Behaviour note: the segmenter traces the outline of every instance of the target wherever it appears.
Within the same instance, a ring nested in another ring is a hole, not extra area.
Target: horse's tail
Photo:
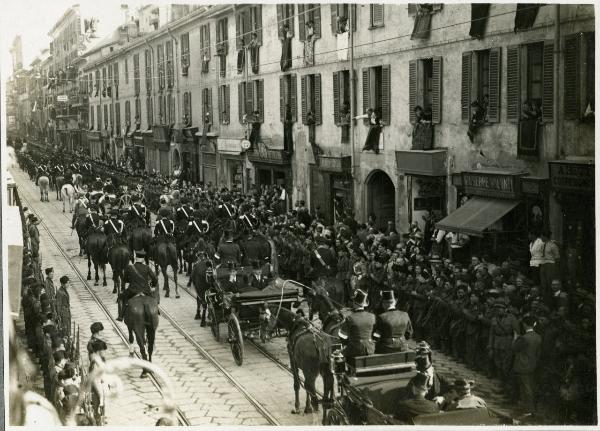
[[[143,306],[144,314],[144,319],[145,325],[151,327],[155,332],[157,328],[159,319],[158,316],[158,303],[153,301],[146,301]]]
[[[178,269],[178,260],[177,249],[174,243],[169,243],[166,248],[168,261],[176,271],[177,267]]]

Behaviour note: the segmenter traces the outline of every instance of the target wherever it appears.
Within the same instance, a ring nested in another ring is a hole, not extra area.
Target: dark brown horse
[[[129,342],[131,345],[134,341],[134,336],[139,347],[142,358],[151,362],[154,346],[155,336],[159,321],[158,308],[159,299],[158,288],[156,288],[153,297],[143,295],[135,296],[129,300],[124,316],[124,321],[127,326],[129,334]],[[140,376],[145,377],[147,373],[145,369]]]
[[[93,262],[95,271],[95,281],[94,285],[97,286],[99,281],[98,268],[100,266],[103,273],[103,286],[107,286],[106,277],[107,249],[106,236],[103,232],[96,230],[89,233],[86,245],[86,249],[88,264],[88,271],[87,280],[91,280],[91,262]]]
[[[197,320],[201,319],[201,326],[205,326],[206,320],[207,305],[205,296],[213,282],[213,278],[209,275],[207,275],[207,268],[212,267],[212,262],[204,255],[194,264],[190,278],[196,292],[196,298],[197,308],[195,318]]]
[[[139,225],[132,228],[129,238],[129,246],[130,250],[134,252],[143,250],[146,254],[146,264],[150,263],[149,262],[149,255],[151,250],[152,242],[152,234],[151,229],[143,225]],[[133,252],[131,255],[132,262],[133,260]]]
[[[77,233],[80,249],[79,256],[83,256],[87,239],[88,233],[88,228],[86,222],[86,218],[85,214],[81,215],[78,215],[75,224],[75,229]]]
[[[163,290],[166,290],[165,297],[169,297],[170,291],[167,270],[168,266],[172,267],[175,287],[176,298],[180,297],[178,293],[177,273],[178,267],[177,250],[175,242],[170,238],[164,236],[155,237],[156,242],[152,249],[152,254],[156,273],[158,276],[158,268],[160,267],[164,280]]]
[[[125,270],[129,264],[131,254],[127,245],[121,242],[118,242],[113,245],[109,251],[109,260],[113,274],[113,280],[114,284],[113,293],[120,295],[121,291],[124,286],[124,280]]]

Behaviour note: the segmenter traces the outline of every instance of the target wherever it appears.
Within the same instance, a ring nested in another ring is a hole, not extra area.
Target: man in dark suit
[[[408,392],[408,398],[401,400],[397,405],[395,417],[403,422],[407,424],[413,424],[413,419],[420,415],[436,413],[440,411],[439,407],[437,403],[426,398],[428,392],[427,383],[427,376],[423,374],[419,373],[412,378],[407,387]]]
[[[220,244],[217,249],[216,257],[222,262],[233,262],[238,265],[241,263],[241,250],[238,244],[233,242],[233,236],[231,232],[228,232],[226,238],[225,242]]]
[[[534,331],[537,322],[534,316],[528,315],[522,319],[523,328],[525,332],[514,340],[513,344],[514,360],[513,368],[518,386],[520,398],[522,404],[528,413],[533,413],[535,410],[535,376],[540,358],[542,341],[541,336]]]
[[[345,353],[344,354],[346,358],[352,358],[358,356],[370,355],[374,353],[374,344],[372,340],[372,336],[375,323],[375,316],[371,313],[367,312],[365,308],[368,304],[367,293],[357,288],[353,294],[353,312],[344,321],[339,331],[339,336],[346,345]]]
[[[383,291],[381,303],[385,311],[377,316],[375,328],[375,334],[380,336],[376,346],[375,353],[388,353],[399,352],[408,350],[407,340],[411,338],[413,330],[410,318],[407,313],[396,309],[396,301],[393,291]]]
[[[145,294],[149,296],[154,296],[153,293],[158,283],[158,280],[155,274],[145,262],[145,251],[136,251],[136,263],[128,266],[125,271],[123,282],[129,284],[128,288],[121,293],[119,300],[119,314],[116,320],[123,321],[124,313],[128,300],[141,293]]]

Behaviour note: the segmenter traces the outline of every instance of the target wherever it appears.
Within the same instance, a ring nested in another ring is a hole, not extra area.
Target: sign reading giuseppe
[[[569,162],[550,162],[550,176],[552,187],[557,190],[575,192],[594,193],[595,185],[594,164],[588,164]]]
[[[462,172],[462,183],[465,193],[482,196],[514,199],[518,198],[519,190],[518,184],[519,178],[523,173],[516,174],[512,173],[506,173]]]

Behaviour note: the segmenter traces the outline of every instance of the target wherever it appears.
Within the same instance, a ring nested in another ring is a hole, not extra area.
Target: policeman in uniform
[[[173,234],[175,229],[175,225],[173,221],[168,217],[172,217],[172,213],[165,209],[161,208],[157,216],[157,221],[155,225],[154,234],[155,237],[167,237],[170,241],[173,237]]]
[[[219,245],[216,252],[215,257],[222,262],[233,262],[237,265],[239,265],[241,261],[242,254],[239,245],[233,242],[233,235],[231,231],[227,231],[226,240]]]
[[[186,197],[182,197],[181,200],[181,204],[176,210],[176,219],[179,223],[179,221],[188,221],[193,218],[194,214],[194,209],[190,206]]]
[[[389,353],[407,351],[408,349],[407,340],[411,338],[413,330],[410,318],[408,313],[396,309],[396,300],[394,296],[394,291],[383,291],[381,303],[385,311],[377,316],[375,328],[376,334],[380,335],[376,345],[375,353]]]
[[[148,224],[149,213],[146,207],[140,200],[140,196],[136,194],[132,194],[132,205],[131,209],[129,213],[129,220],[130,224],[134,227],[141,226],[147,226]]]
[[[101,222],[102,218],[98,213],[97,205],[89,205],[89,212],[86,216],[86,227],[89,234],[90,229],[94,229],[94,230],[98,229],[102,227]]]
[[[313,262],[314,275],[317,277],[323,276],[327,277],[333,275],[337,268],[337,264],[335,254],[331,248],[327,239],[320,236],[316,239],[317,245],[316,249],[313,252],[312,258]]]
[[[104,226],[104,232],[107,237],[107,248],[110,250],[115,244],[119,240],[124,240],[124,222],[120,219],[120,215],[118,209],[113,209],[110,214],[110,219],[105,221]]]
[[[154,297],[155,288],[158,284],[158,280],[155,274],[145,262],[146,255],[144,251],[136,251],[135,264],[130,265],[126,268],[124,276],[124,282],[130,284],[121,294],[119,300],[119,313],[117,320],[122,321],[127,304],[130,299],[139,294],[143,294]]]
[[[373,342],[372,337],[376,321],[375,315],[365,310],[368,305],[367,293],[359,289],[354,291],[352,299],[353,305],[353,311],[343,322],[338,334],[341,339],[347,345],[344,354],[346,358],[353,358],[359,356],[372,355],[375,351],[375,346]]]

